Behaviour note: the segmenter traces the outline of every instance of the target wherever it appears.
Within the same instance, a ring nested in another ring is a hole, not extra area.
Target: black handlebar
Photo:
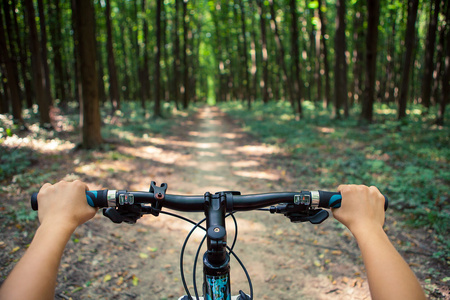
[[[235,192],[221,192],[227,195],[227,211],[245,211],[252,210],[282,203],[292,203],[308,207],[337,208],[341,206],[342,197],[339,192],[319,191],[286,192],[246,195],[240,195]],[[128,192],[124,190],[119,191],[113,190],[98,190],[96,191],[86,191],[86,197],[87,201],[90,206],[99,208],[110,207],[114,207],[127,204],[154,204],[159,201],[164,203],[163,206],[172,209],[180,211],[199,212],[204,211],[204,196],[186,196],[165,194],[162,199],[158,199],[161,195],[157,193],[145,192]],[[31,199],[31,206],[33,210],[38,210],[37,193],[33,193]],[[388,199],[385,195],[385,202],[384,209],[387,210],[388,206]]]

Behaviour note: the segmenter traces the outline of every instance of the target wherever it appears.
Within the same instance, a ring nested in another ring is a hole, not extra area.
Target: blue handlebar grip
[[[107,201],[107,191],[109,190],[101,190],[95,191],[86,191],[86,199],[88,204],[92,207],[106,207],[108,206]],[[33,193],[31,197],[31,206],[33,210],[38,210],[38,204],[37,197],[38,193]]]
[[[332,208],[337,208],[341,207],[342,195],[338,192],[317,191],[319,192],[319,194],[320,202],[319,207]],[[384,211],[385,209],[385,212],[388,208],[389,201],[387,196],[383,195],[385,199]]]

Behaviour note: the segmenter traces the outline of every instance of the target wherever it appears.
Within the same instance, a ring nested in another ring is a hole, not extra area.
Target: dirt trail
[[[104,159],[100,162],[73,165],[74,170],[90,175],[80,177],[85,181],[98,184],[90,184],[90,189],[107,188],[138,190],[147,190],[151,180],[168,183],[168,194],[202,194],[207,191],[212,193],[225,190],[240,190],[243,194],[318,188],[311,186],[298,186],[299,182],[289,170],[289,157],[276,148],[259,143],[245,133],[216,107],[204,107],[177,126],[168,134],[157,137],[144,137],[133,142],[133,146],[121,144],[116,149],[122,156],[118,159]],[[181,220],[165,215],[159,217],[145,216],[134,225],[112,223],[99,213],[94,219],[79,228],[69,243],[62,262],[57,289],[57,299],[175,299],[184,294],[179,269],[179,255],[182,244],[192,225]],[[255,299],[370,299],[368,287],[359,251],[355,242],[346,229],[331,217],[321,225],[303,224],[294,224],[282,215],[271,215],[267,212],[236,213],[239,226],[239,234],[235,251],[248,269],[253,283]],[[203,233],[196,232],[187,246],[184,266],[189,286],[192,292],[192,262]],[[232,259],[232,290],[235,295],[241,289],[248,293],[248,284],[244,274],[236,261]],[[234,228],[229,221],[227,227],[230,244],[234,235]],[[201,220],[202,213],[188,215],[194,220]],[[197,282],[201,283],[201,265],[198,263]]]

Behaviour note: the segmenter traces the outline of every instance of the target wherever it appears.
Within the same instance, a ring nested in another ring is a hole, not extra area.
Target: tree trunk
[[[288,92],[288,96],[295,114],[302,115],[302,110],[301,103],[298,103],[299,100],[295,101],[295,94],[291,79],[288,74],[286,65],[284,59],[285,53],[283,44],[281,40],[276,19],[276,17],[273,0],[269,0],[270,9],[271,15],[271,26],[275,36],[275,40],[278,50],[278,58],[281,65],[282,71],[282,77]]]
[[[245,23],[246,21],[244,5],[242,1],[243,0],[239,0],[239,4],[241,13],[241,26],[243,38],[243,42],[244,46],[243,45],[244,62],[245,88],[245,92],[244,94],[247,101],[247,106],[249,110],[251,108],[250,87],[250,81],[248,67],[248,56],[246,32],[246,25]]]
[[[444,28],[442,28],[443,32],[441,36],[443,37],[442,41],[444,54],[443,66],[442,77],[441,75],[442,83],[442,90],[437,118],[437,124],[444,125],[444,120],[446,107],[449,101],[450,85],[450,26],[447,25],[450,24],[450,5],[448,1],[444,1],[443,5],[445,5],[444,9],[445,13],[445,18],[447,26]]]
[[[315,39],[314,37],[315,49],[315,64],[314,81],[316,82],[317,94],[317,102],[322,101],[322,87],[321,66],[320,62],[321,60],[321,35],[322,35],[321,31],[322,27],[320,21],[316,23]],[[318,10],[314,10],[314,17],[320,20],[320,19],[318,15]]]
[[[110,0],[106,0],[106,18],[107,40],[108,66],[109,74],[109,84],[110,82],[109,90],[110,102],[111,100],[113,111],[120,109],[120,97],[118,81],[117,76],[117,71],[115,61],[112,36],[111,11]]]
[[[189,45],[188,39],[189,21],[189,17],[187,14],[187,2],[189,1],[185,0],[187,1],[183,1],[183,57],[184,77],[182,93],[183,95],[183,108],[186,109],[188,108],[189,102],[190,89],[189,84],[189,74],[188,51],[188,43]]]
[[[80,59],[79,39],[80,39],[79,29],[77,25],[78,13],[79,15],[78,9],[76,3],[77,0],[73,0],[71,1],[73,32],[73,40],[74,46],[73,53],[74,61],[73,59],[74,65],[74,77],[75,81],[74,90],[75,98],[78,102],[81,107],[82,101],[82,89]]]
[[[8,0],[4,2],[5,23],[6,27],[3,26],[3,15],[0,9],[0,57],[4,60],[0,62],[5,64],[7,82],[6,86],[11,100],[12,108],[13,120],[15,124],[23,124],[20,90],[19,84],[17,63],[13,61],[13,57],[17,57],[16,49],[13,34]],[[8,48],[6,36],[6,32],[8,32],[9,48]]]
[[[406,115],[406,109],[408,97],[409,84],[411,63],[412,63],[412,57],[415,38],[415,24],[417,15],[419,0],[408,0],[408,10],[407,27],[405,37],[405,43],[404,48],[406,49],[403,62],[402,73],[402,79],[401,83],[400,90],[398,113],[398,119],[403,119]]]
[[[27,108],[32,108],[33,102],[33,95],[31,79],[30,80],[29,72],[27,72],[28,66],[28,60],[26,43],[22,41],[20,36],[20,32],[17,19],[16,0],[11,1],[13,7],[12,11],[14,23],[14,29],[16,37],[18,48],[19,49],[20,69],[25,90],[25,97]]]
[[[44,84],[44,90],[47,100],[51,107],[53,104],[53,99],[51,94],[51,90],[50,73],[48,63],[47,37],[46,24],[46,18],[43,5],[43,0],[38,0],[38,8],[40,25],[41,41],[41,48],[43,71],[43,78],[45,79]]]
[[[262,99],[264,103],[268,103],[269,99],[268,88],[269,79],[268,64],[268,53],[266,35],[266,27],[265,22],[266,20],[264,6],[265,8],[264,0],[256,0],[258,1],[260,21],[261,35],[261,41],[262,73],[262,78],[260,82],[260,86],[262,89]]]
[[[60,4],[60,0],[53,0],[54,8],[54,26],[50,26],[52,38],[53,57],[54,61],[55,73],[55,94],[56,98],[60,100],[60,105],[65,108],[67,105],[65,82],[69,78],[65,78],[63,68],[62,49],[63,45],[63,41],[61,32],[62,22],[62,17]]]
[[[180,44],[178,32],[178,26],[179,20],[178,22],[179,6],[179,0],[175,0],[175,13],[173,23],[174,21],[174,29],[173,33],[174,37],[173,56],[174,57],[173,70],[173,91],[176,108],[179,109],[180,90],[179,83],[179,79],[180,55]]]
[[[380,13],[380,4],[379,0],[367,0],[368,18],[368,30],[366,38],[366,73],[365,96],[363,100],[362,107],[361,119],[365,120],[366,122],[371,123],[373,119],[373,106],[375,99],[375,90],[376,68],[377,47],[378,41],[378,29]]]
[[[440,7],[440,0],[435,0],[430,3],[430,20],[426,41],[425,47],[424,70],[422,84],[422,102],[426,109],[428,110],[430,106],[431,91],[432,83],[432,77],[434,62],[433,64],[434,58],[435,46],[437,26]]]
[[[330,73],[330,69],[328,59],[328,54],[327,41],[325,38],[326,32],[326,21],[323,15],[322,8],[322,0],[319,0],[318,3],[319,4],[318,9],[321,26],[321,31],[322,51],[324,64],[325,80],[325,94],[324,107],[328,107],[330,103],[331,99],[331,92]]]
[[[335,45],[335,72],[334,76],[335,86],[335,103],[333,115],[340,119],[340,110],[343,106],[345,116],[348,116],[347,84],[347,66],[345,54],[346,49],[345,38],[345,0],[337,0],[336,3],[337,9],[336,22]]]
[[[80,68],[81,72],[82,90],[82,97],[80,113],[80,123],[82,123],[82,148],[96,148],[100,146],[102,142],[101,132],[100,131],[101,127],[98,91],[98,78],[96,56],[96,48],[94,27],[94,9],[92,0],[76,0],[77,22],[78,34],[84,38],[79,39]]]
[[[356,102],[361,101],[362,96],[363,84],[364,80],[364,75],[363,71],[365,62],[364,61],[364,18],[363,16],[364,6],[362,1],[358,1],[358,3],[354,5],[355,11],[353,22],[353,46],[354,44],[352,61],[353,63],[353,82],[351,85],[351,105]],[[366,44],[367,42],[367,37],[366,38]],[[367,82],[367,77],[365,79]]]
[[[300,73],[301,71],[300,66],[300,62],[299,45],[298,20],[296,0],[290,0],[289,2],[290,6],[290,10],[292,22],[291,33],[291,58],[293,61],[293,91],[295,94],[295,101],[301,112],[301,103],[303,96],[303,90],[302,88],[303,84],[301,80]]]
[[[50,107],[50,103],[48,99],[45,94],[45,81],[41,54],[35,18],[35,12],[32,0],[24,0],[27,12],[27,18],[29,30],[30,46],[31,50],[33,71],[33,76],[35,88],[35,93],[37,102],[39,106],[40,122],[41,126],[51,128]]]
[[[156,43],[155,66],[155,79],[154,83],[155,89],[154,116],[161,117],[160,96],[160,85],[161,79],[160,81],[161,57],[161,16],[162,0],[157,0],[156,15]]]

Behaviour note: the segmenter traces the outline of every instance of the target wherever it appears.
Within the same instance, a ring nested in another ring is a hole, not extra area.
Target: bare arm
[[[5,281],[0,289],[0,299],[54,299],[54,293],[56,282],[57,274],[62,254],[67,243],[77,226],[92,218],[95,214],[96,210],[86,203],[85,191],[87,190],[87,186],[78,180],[72,183],[60,182],[54,185],[46,184],[41,188],[38,198],[39,207],[38,216],[41,224],[37,230],[32,242],[25,254],[18,263]]]
[[[426,299],[425,295],[416,277],[408,265],[390,242],[382,227],[384,223],[384,197],[375,187],[344,185],[338,188],[342,195],[342,206],[338,209],[333,209],[333,214],[335,218],[349,228],[357,240],[367,272],[368,280],[372,299],[391,299],[395,300],[400,299]]]

